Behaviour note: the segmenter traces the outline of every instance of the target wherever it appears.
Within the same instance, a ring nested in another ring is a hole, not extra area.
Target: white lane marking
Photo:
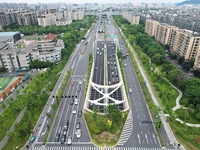
[[[154,134],[153,132],[153,136],[155,144],[157,144],[157,142]]]
[[[145,136],[147,143],[148,145],[149,143],[148,138],[145,132]]]
[[[141,144],[140,137],[138,133],[138,140],[139,144]]]

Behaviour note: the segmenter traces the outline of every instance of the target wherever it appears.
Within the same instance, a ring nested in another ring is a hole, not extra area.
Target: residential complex
[[[66,25],[72,23],[72,20],[82,20],[84,17],[84,11],[80,10],[74,11],[74,12],[66,10],[62,12],[59,12],[55,9],[47,9],[43,10],[35,11],[31,12],[27,10],[9,10],[0,12],[0,30],[1,30],[7,26],[12,23],[17,23],[22,26],[33,25],[37,24],[41,26],[45,26],[58,25],[58,26],[62,25]]]
[[[180,57],[184,57],[185,61],[187,61],[191,59],[195,59],[194,67],[193,68],[197,70],[200,69],[200,35],[199,33],[184,29],[179,29],[178,27],[172,26],[169,25],[164,23],[160,23],[156,21],[152,20],[146,20],[145,32],[149,35],[153,37],[160,43],[164,45],[168,44],[170,46],[170,50],[176,52]]]
[[[19,32],[0,32],[0,67],[4,67],[8,70],[15,70],[20,67],[27,67],[31,66],[29,64],[31,60],[36,60],[53,62],[57,62],[61,60],[61,49],[64,48],[64,44],[63,40],[57,40],[57,42],[53,42],[49,40],[43,41],[28,41],[22,40]],[[24,46],[19,46],[22,45]]]
[[[131,24],[138,25],[139,24],[140,16],[137,16],[132,14],[128,12],[123,12],[123,17],[128,20]]]

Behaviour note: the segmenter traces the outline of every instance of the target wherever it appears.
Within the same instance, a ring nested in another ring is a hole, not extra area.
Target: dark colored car
[[[66,134],[62,134],[61,139],[60,143],[61,141],[61,144],[64,144],[66,140]]]
[[[78,129],[80,129],[81,123],[79,122],[77,123],[75,128]]]
[[[60,133],[56,133],[56,138],[55,136],[54,142],[59,142],[60,137]]]
[[[78,111],[78,117],[81,117],[82,115],[82,111]]]
[[[74,103],[74,98],[71,98],[70,103],[70,105],[73,105]]]
[[[68,129],[69,124],[69,120],[67,120],[67,121],[63,128],[63,131],[67,131]]]

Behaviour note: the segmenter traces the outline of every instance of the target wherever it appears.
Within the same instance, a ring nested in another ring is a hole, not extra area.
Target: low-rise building
[[[14,70],[18,68],[19,67],[18,63],[17,54],[17,49],[14,48],[12,44],[10,47],[10,43],[8,43],[5,41],[0,41],[0,67],[3,67],[7,69],[8,70]]]
[[[37,60],[44,61],[57,62],[61,60],[61,49],[64,48],[64,44],[63,40],[57,40],[57,42],[47,41],[31,41],[28,43],[27,44],[26,48],[22,49],[18,54],[19,61],[20,67],[29,67],[29,64],[31,60]]]

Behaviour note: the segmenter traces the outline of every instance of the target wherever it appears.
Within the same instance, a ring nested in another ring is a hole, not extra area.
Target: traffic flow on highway
[[[127,148],[127,150],[132,149],[142,150],[148,148],[148,150],[161,150],[162,148],[155,129],[154,124],[149,111],[133,65],[128,52],[119,32],[112,22],[112,17],[107,15],[106,17],[99,16],[99,18],[97,22],[82,42],[78,45],[66,66],[68,69],[72,69],[70,80],[64,89],[64,93],[58,106],[57,112],[44,147],[43,142],[45,139],[46,132],[49,127],[49,118],[44,119],[44,114],[41,114],[41,117],[36,126],[38,131],[34,136],[36,137],[32,145],[32,150],[47,150],[81,149],[83,150],[92,149],[102,150],[93,144],[86,124],[84,118],[84,112],[88,110],[92,110],[96,107],[100,113],[105,113],[107,104],[116,104],[120,110],[129,112],[125,125],[120,137],[119,142],[114,148],[118,150]],[[93,54],[93,65],[91,77],[91,81],[89,88],[89,100],[88,105],[85,105],[86,81],[87,77],[89,54],[91,51]],[[127,85],[124,85],[117,55],[117,50],[121,51],[123,58],[122,64]],[[82,52],[86,41],[88,45],[84,54]],[[168,145],[166,149],[171,150],[175,147]],[[125,91],[125,86],[127,86],[128,92]],[[104,149],[114,149],[109,147]],[[87,110],[84,106],[88,106]]]

